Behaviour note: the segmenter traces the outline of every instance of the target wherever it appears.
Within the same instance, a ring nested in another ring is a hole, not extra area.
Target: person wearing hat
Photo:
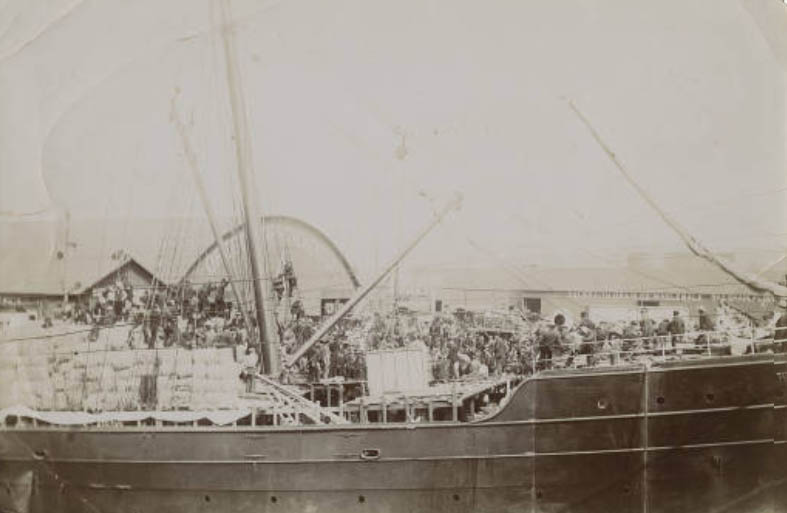
[[[508,352],[508,345],[506,341],[503,337],[497,336],[496,335],[494,345],[494,363],[495,367],[494,370],[495,374],[499,375],[503,374]]]
[[[671,343],[674,348],[678,342],[682,342],[682,336],[685,332],[685,322],[681,316],[679,311],[675,310],[673,313],[673,317],[669,324],[669,332],[671,336]]]
[[[257,348],[252,345],[246,347],[242,362],[243,369],[241,375],[241,379],[245,382],[246,388],[246,392],[252,392],[254,385],[254,377],[259,369],[259,356],[257,352]]]
[[[775,325],[774,338],[774,352],[785,353],[785,346],[787,346],[787,311],[786,311],[781,314]],[[787,310],[787,299],[783,298],[779,301],[779,305],[782,309]]]
[[[538,365],[540,369],[548,369],[552,368],[552,363],[553,357],[559,355],[563,335],[561,329],[565,323],[565,317],[561,314],[557,314],[554,319],[554,324],[550,325],[547,329],[538,335]]]
[[[587,328],[594,331],[596,327],[594,322],[590,319],[589,315],[589,311],[586,309],[581,312],[580,315],[581,318],[578,326]]]
[[[699,331],[714,331],[714,325],[712,320],[710,316],[703,307],[699,307],[698,309]]]
[[[454,374],[455,378],[460,378],[469,374],[472,372],[472,366],[471,368],[472,358],[470,355],[463,353],[458,353],[457,359],[454,363]]]
[[[698,309],[698,328],[701,333],[697,338],[695,344],[702,345],[706,344],[710,335],[705,332],[710,332],[714,331],[714,326],[713,322],[711,318],[704,308],[700,306]]]

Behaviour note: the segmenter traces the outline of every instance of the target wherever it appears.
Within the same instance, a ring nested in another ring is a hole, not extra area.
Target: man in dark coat
[[[783,353],[787,345],[787,311],[784,311],[777,321],[775,326],[776,328],[774,332],[774,352]],[[782,299],[779,304],[783,309],[787,310],[787,299]]]
[[[552,367],[552,361],[554,357],[558,355],[562,341],[562,336],[561,329],[565,323],[565,317],[561,314],[557,314],[554,320],[554,324],[549,326],[546,330],[539,334],[538,339],[539,357],[538,355],[539,367],[543,369],[548,369]]]
[[[699,307],[698,312],[698,328],[701,333],[696,339],[696,343],[699,345],[707,344],[709,340],[710,334],[704,332],[710,332],[714,331],[714,325],[710,316],[703,307]]]
[[[710,316],[703,307],[698,308],[699,326],[699,331],[714,331],[714,325],[712,320]]]
[[[585,310],[581,312],[581,318],[579,323],[579,327],[586,327],[591,330],[595,330],[597,328],[593,322],[589,317],[589,311]]]
[[[679,311],[675,310],[673,313],[673,317],[669,324],[669,332],[672,336],[671,338],[672,346],[675,347],[677,342],[682,342],[682,336],[685,332],[685,322],[681,316]]]

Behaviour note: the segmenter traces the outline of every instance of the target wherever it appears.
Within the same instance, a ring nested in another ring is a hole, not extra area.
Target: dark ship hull
[[[778,355],[755,355],[592,370],[548,370],[518,386],[498,414],[476,423],[360,424],[341,426],[225,428],[205,427],[80,428],[6,428],[0,435],[0,504],[11,510],[46,512],[314,511],[335,512],[366,511],[537,512],[754,512],[787,510],[784,424],[785,360]]]

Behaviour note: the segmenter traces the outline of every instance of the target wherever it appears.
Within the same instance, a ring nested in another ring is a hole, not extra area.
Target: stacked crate
[[[0,396],[0,408],[4,408],[19,404],[17,386],[17,367],[19,359],[17,342],[5,342],[0,344],[0,385],[1,389]]]
[[[193,355],[194,351],[189,350],[177,349],[174,355],[174,368],[169,382],[170,392],[170,400],[169,404],[161,404],[162,409],[188,409],[191,405],[193,392],[194,372],[194,362]]]
[[[194,351],[194,396],[191,406],[194,410],[211,409],[216,409],[220,404],[222,408],[233,408],[237,406],[239,377],[241,369],[236,362],[231,348],[207,348]]]
[[[191,350],[180,348],[153,349],[141,348],[127,330],[107,329],[101,331],[95,341],[85,332],[48,339],[0,343],[0,408],[22,405],[39,410],[84,411],[129,411],[141,409],[176,410],[228,409],[237,407],[239,394],[243,392],[243,384],[239,378],[241,367],[235,360],[233,348],[207,348]]]

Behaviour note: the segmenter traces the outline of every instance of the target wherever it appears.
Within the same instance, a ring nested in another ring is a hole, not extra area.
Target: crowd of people
[[[429,353],[433,366],[433,377],[437,381],[497,375],[505,373],[522,374],[563,365],[593,365],[615,359],[632,359],[641,355],[670,353],[680,344],[689,343],[704,346],[718,340],[714,334],[716,323],[709,313],[699,307],[697,316],[688,321],[677,309],[669,318],[654,320],[644,308],[637,319],[624,322],[594,322],[588,311],[581,312],[579,319],[571,324],[561,312],[551,318],[509,310],[507,325],[492,329],[479,322],[471,312],[425,316],[410,312],[373,313],[344,318],[302,357],[287,377],[313,382],[338,377],[348,380],[366,380],[365,351],[382,349],[417,348]],[[88,299],[74,304],[67,314],[75,322],[91,325],[96,334],[101,327],[125,322],[132,326],[131,332],[149,348],[178,346],[195,347],[245,346],[247,358],[258,358],[254,349],[256,326],[254,315],[244,316],[252,321],[251,337],[242,313],[234,302],[225,300],[229,283],[226,279],[218,282],[193,285],[187,281],[175,286],[135,290],[124,280],[94,292]],[[277,323],[283,359],[292,354],[314,334],[323,319],[307,316],[300,301],[291,297],[288,315]],[[787,316],[783,314],[775,324],[776,351],[784,345],[779,339],[787,339]],[[280,298],[296,285],[286,280],[283,286],[274,290]]]
[[[295,373],[311,382],[317,382],[324,379],[340,377],[350,381],[366,380],[366,369],[364,352],[359,338],[363,333],[363,321],[352,317],[343,319],[302,357],[297,361]],[[288,355],[294,353],[300,346],[312,337],[318,325],[318,321],[305,315],[301,314],[293,316],[289,325],[283,330],[282,343],[283,354]]]
[[[339,376],[354,377],[363,375],[363,350],[407,348],[421,349],[430,352],[434,381],[484,377],[506,373],[528,374],[534,371],[562,366],[589,366],[635,360],[644,357],[669,355],[693,346],[697,352],[704,352],[712,344],[719,345],[727,335],[748,324],[743,316],[723,305],[718,314],[718,321],[703,307],[698,308],[697,315],[688,319],[678,310],[660,320],[652,319],[646,308],[641,311],[638,320],[611,322],[595,322],[588,311],[581,312],[579,319],[573,323],[568,322],[565,315],[559,313],[551,319],[534,314],[526,315],[513,311],[508,314],[516,320],[508,329],[492,329],[477,322],[472,315],[438,315],[424,320],[417,315],[374,314],[362,321],[354,320],[348,322],[330,336],[330,341],[316,346],[303,361],[303,367],[312,379]],[[779,350],[779,338],[787,339],[787,315],[782,315],[775,324],[775,331],[768,337],[776,337],[775,350]],[[743,339],[752,335],[746,327],[746,333],[738,333]]]
[[[148,348],[160,346],[206,347],[247,344],[249,339],[242,313],[234,303],[225,299],[229,282],[225,279],[196,286],[187,281],[174,286],[146,288],[141,291],[130,286],[127,281],[119,280],[113,284],[95,291],[87,298],[76,302],[65,314],[75,322],[93,326],[95,336],[100,328],[121,323],[132,326],[130,338],[139,334]]]

